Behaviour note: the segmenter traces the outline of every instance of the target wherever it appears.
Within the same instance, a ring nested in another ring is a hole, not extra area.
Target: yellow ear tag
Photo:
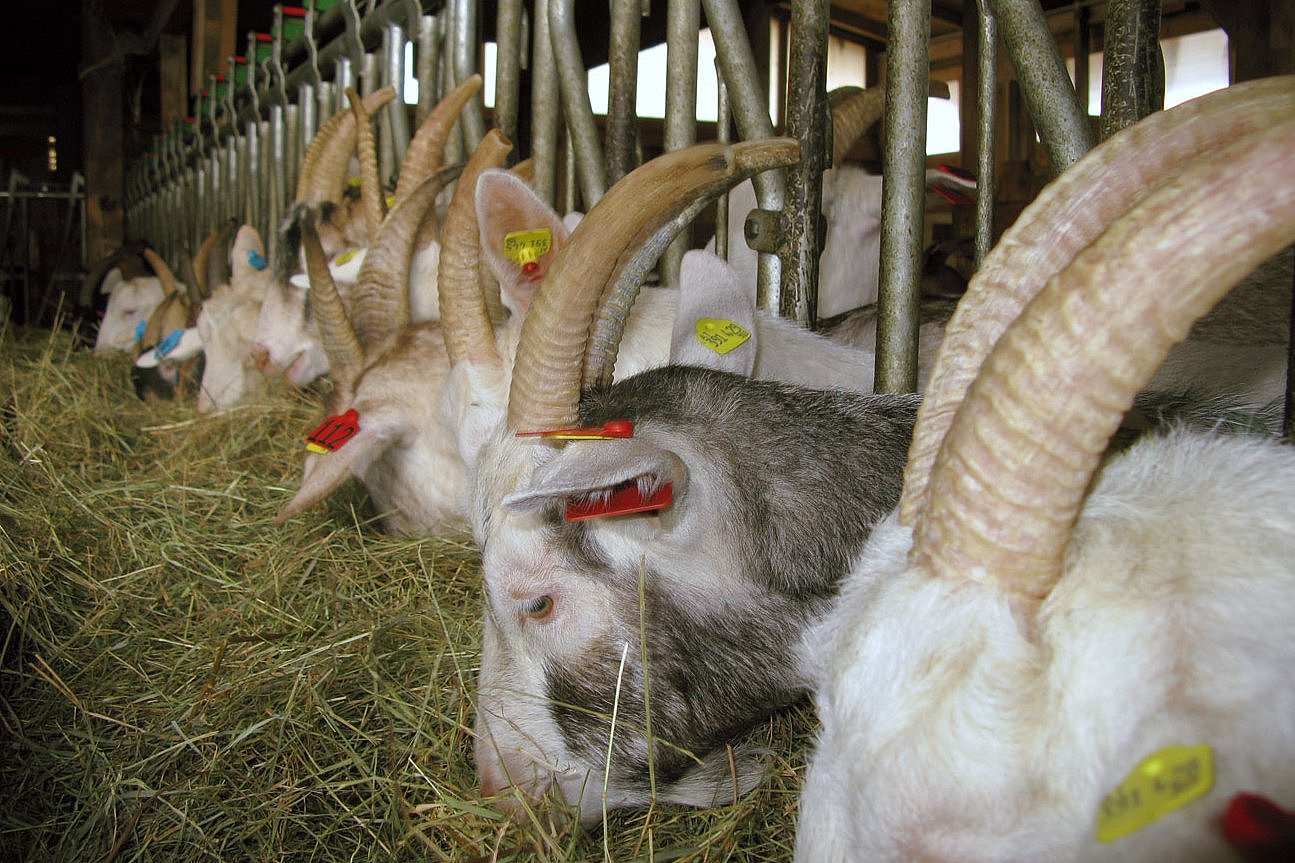
[[[719,319],[701,318],[696,321],[696,335],[699,342],[719,354],[723,355],[728,353],[740,346],[750,339],[751,333],[735,322]]]
[[[1097,816],[1096,837],[1098,841],[1108,843],[1140,830],[1162,817],[1196,800],[1210,790],[1214,781],[1213,751],[1208,744],[1191,746],[1172,745],[1156,751],[1137,765],[1114,790],[1103,799]]]
[[[538,270],[538,259],[550,251],[552,244],[552,236],[549,228],[512,232],[505,235],[503,252],[506,258],[519,264],[523,272],[529,275]]]
[[[352,188],[358,188],[362,185],[361,178],[357,175],[347,177],[346,182],[347,187]]]
[[[385,199],[385,204],[388,209],[389,210],[394,207],[396,200],[394,195],[388,195]]]
[[[335,266],[342,266],[352,259],[356,254],[358,250],[352,249],[341,253],[334,259],[333,264]]]

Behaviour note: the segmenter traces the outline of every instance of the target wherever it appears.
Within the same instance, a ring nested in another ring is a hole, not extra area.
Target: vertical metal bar
[[[548,0],[534,0],[532,50],[531,151],[534,168],[534,190],[549,205],[555,204],[559,129],[561,114],[558,74],[550,34]]]
[[[748,41],[740,11],[735,0],[703,0],[703,7],[715,41],[717,59],[730,92],[739,139],[750,140],[773,136],[773,125],[768,113],[768,99],[758,78],[755,61]],[[747,217],[745,233],[749,246],[760,251],[757,275],[757,302],[760,307],[772,310],[781,308],[781,260],[772,252],[780,246],[784,225],[783,211],[786,192],[785,178],[781,171],[765,171],[753,177],[759,208]]]
[[[247,189],[244,222],[257,228],[259,233],[261,222],[262,203],[260,173],[260,147],[258,133],[258,122],[255,115],[246,122],[246,152],[245,169],[247,180]]]
[[[1106,7],[1100,136],[1103,140],[1155,111],[1164,109],[1165,72],[1159,37],[1162,0],[1108,0]]]
[[[453,18],[453,32],[454,84],[461,82],[477,72],[477,52],[479,43],[478,28],[478,0],[451,0],[451,4],[456,7]],[[466,146],[469,151],[474,149],[485,133],[484,119],[479,99],[471,99],[465,106],[460,116]]]
[[[637,122],[636,105],[640,35],[641,0],[610,0],[609,79],[608,108],[605,143],[607,182],[612,185],[635,167],[635,153],[637,138]],[[667,82],[670,75],[669,64],[667,70]]]
[[[979,44],[978,69],[978,101],[979,105],[976,222],[974,249],[976,269],[980,265],[993,243],[993,222],[996,179],[995,172],[996,76],[997,72],[997,22],[987,0],[977,0]]]
[[[559,73],[563,113],[570,138],[573,144],[584,209],[591,208],[604,194],[606,187],[606,170],[588,93],[587,74],[580,52],[575,30],[574,0],[549,0],[549,21],[553,52]]]
[[[416,74],[419,84],[419,101],[416,111],[416,120],[419,127],[437,103],[439,95],[439,77],[440,35],[437,17],[429,15],[425,15],[420,17],[416,63],[417,67]]]
[[[732,140],[728,88],[716,62],[717,84],[717,128],[716,132],[717,142],[726,143]],[[728,239],[728,230],[730,215],[729,196],[725,194],[718,197],[716,202],[715,247],[716,254],[728,261],[730,253]]]
[[[409,144],[410,134],[404,96],[405,66],[404,62],[405,46],[404,28],[395,23],[388,23],[384,30],[384,49],[386,53],[386,81],[395,88],[397,96],[388,106],[381,124],[383,131],[383,141],[389,145],[392,169],[383,173],[383,182],[390,182],[398,166],[402,163]]]
[[[1028,109],[1046,150],[1055,173],[1060,174],[1094,145],[1094,137],[1053,37],[1037,0],[990,0],[990,6],[1000,25],[1007,51],[1015,68]]]
[[[664,148],[669,153],[695,144],[697,138],[696,121],[697,114],[696,93],[698,70],[698,36],[700,28],[700,0],[670,0],[667,15],[667,46],[666,101],[664,128]],[[680,234],[663,253],[660,264],[662,281],[667,284],[678,285],[682,256],[692,245],[686,232]],[[718,225],[715,233],[718,240],[719,232]]]
[[[917,380],[917,341],[918,295],[920,286],[925,189],[925,139],[928,95],[930,6],[920,0],[891,0],[888,21],[891,36],[886,53],[886,101],[883,160],[886,167],[881,222],[877,352],[875,391],[892,393],[915,391]]]
[[[283,104],[274,104],[270,110],[270,136],[269,159],[271,166],[282,166],[287,152],[284,108]],[[291,201],[288,196],[285,173],[279,170],[271,170],[269,211],[276,224],[282,218],[286,208]],[[273,230],[268,238],[263,238],[270,248],[268,250],[272,256],[278,245],[278,230]]]
[[[820,222],[822,179],[826,150],[830,143],[826,133],[828,110],[825,88],[829,11],[828,0],[804,0],[792,6],[789,54],[788,91],[797,94],[797,98],[788,100],[787,133],[801,141],[801,161],[786,171],[787,212],[786,229],[779,252],[783,267],[779,314],[811,327],[815,326],[817,313],[818,261],[821,231]]]
[[[518,120],[520,100],[520,73],[521,67],[523,6],[521,0],[500,0],[497,5],[496,24],[497,45],[493,117],[495,127],[499,128],[510,141],[518,142]],[[517,153],[515,149],[509,156],[509,162],[515,161]]]

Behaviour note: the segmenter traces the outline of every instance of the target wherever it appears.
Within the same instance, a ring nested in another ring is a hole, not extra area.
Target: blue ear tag
[[[134,340],[137,342],[141,341],[147,327],[147,320],[142,320],[137,323],[134,332]]]
[[[248,264],[254,269],[260,271],[265,270],[268,266],[268,262],[260,253],[253,249],[248,251]]]
[[[154,349],[156,355],[158,359],[162,359],[174,350],[179,343],[183,334],[183,330],[178,329],[173,331],[162,339]]]

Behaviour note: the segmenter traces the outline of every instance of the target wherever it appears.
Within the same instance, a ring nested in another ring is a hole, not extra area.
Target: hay
[[[469,541],[402,541],[379,535],[361,491],[351,490],[279,529],[269,522],[298,483],[301,437],[319,418],[317,398],[283,391],[221,417],[198,417],[191,404],[141,403],[129,387],[127,361],[96,358],[61,334],[0,334],[0,424],[0,821],[0,858],[20,860],[320,860],[598,860],[770,861],[791,859],[796,797],[810,722],[807,709],[776,718],[748,740],[769,749],[770,776],[756,793],[730,806],[701,812],[665,806],[613,815],[607,833],[574,831],[537,817],[509,818],[476,798],[470,735],[479,644],[479,561]]]

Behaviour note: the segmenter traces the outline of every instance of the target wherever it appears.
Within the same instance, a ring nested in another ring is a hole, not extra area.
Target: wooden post
[[[83,140],[86,189],[86,260],[90,262],[101,260],[121,245],[124,238],[123,66],[121,56],[114,54],[115,41],[108,23],[94,11],[97,4],[85,1],[82,12],[82,70]]]
[[[162,128],[167,131],[188,114],[188,94],[186,68],[186,40],[183,36],[171,34],[161,34],[159,38],[160,70],[160,112]]]

